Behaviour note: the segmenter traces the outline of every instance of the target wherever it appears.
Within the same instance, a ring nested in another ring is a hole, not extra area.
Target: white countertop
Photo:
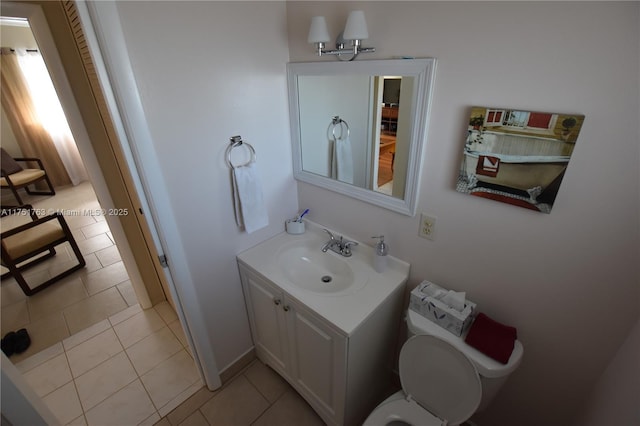
[[[358,279],[365,279],[365,284],[356,290],[347,292],[322,294],[316,293],[297,286],[288,279],[283,272],[278,256],[280,249],[300,241],[316,245],[319,254],[328,237],[322,226],[305,220],[306,230],[305,234],[293,235],[283,232],[241,253],[237,257],[239,262],[278,286],[292,297],[318,314],[344,334],[351,335],[362,321],[399,287],[404,286],[409,275],[410,264],[388,255],[387,266],[384,272],[378,273],[372,268],[373,256],[373,248],[362,243],[352,248],[353,255],[347,258],[335,253],[328,251],[322,255],[339,257],[349,263],[358,275]]]

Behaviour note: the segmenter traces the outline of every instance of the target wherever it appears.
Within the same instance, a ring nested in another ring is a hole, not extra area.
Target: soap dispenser
[[[371,237],[379,239],[375,246],[373,260],[373,266],[377,273],[381,273],[386,269],[387,263],[388,245],[384,241],[384,235]]]

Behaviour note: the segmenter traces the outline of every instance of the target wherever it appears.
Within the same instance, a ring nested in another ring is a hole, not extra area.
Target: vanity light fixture
[[[368,39],[368,31],[364,12],[360,10],[350,11],[344,31],[338,35],[336,42],[336,50],[331,50],[325,49],[325,45],[330,39],[325,18],[324,16],[315,16],[312,18],[308,36],[308,43],[314,43],[318,56],[327,55],[337,55],[338,59],[344,61],[351,61],[355,59],[359,53],[366,53],[375,52],[375,48],[371,47],[362,47],[362,40]],[[345,41],[351,41],[351,47],[345,47]]]

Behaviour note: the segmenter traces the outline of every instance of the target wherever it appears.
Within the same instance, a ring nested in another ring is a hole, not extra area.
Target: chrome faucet
[[[338,240],[328,229],[324,229],[325,232],[327,232],[330,238],[324,245],[322,248],[322,252],[327,252],[327,250],[330,250],[345,257],[350,257],[352,254],[351,247],[358,245],[357,242],[344,239],[341,235]]]

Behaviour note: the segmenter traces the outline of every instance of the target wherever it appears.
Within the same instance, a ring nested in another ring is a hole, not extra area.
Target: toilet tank
[[[476,412],[479,412],[488,406],[511,373],[518,367],[522,359],[523,351],[523,347],[520,341],[516,340],[513,351],[507,364],[503,364],[491,358],[465,343],[464,341],[465,333],[461,336],[456,336],[433,322],[412,310],[408,309],[406,319],[409,338],[415,335],[430,335],[435,336],[447,342],[466,355],[476,368],[480,377],[482,386],[482,397],[480,405]]]

